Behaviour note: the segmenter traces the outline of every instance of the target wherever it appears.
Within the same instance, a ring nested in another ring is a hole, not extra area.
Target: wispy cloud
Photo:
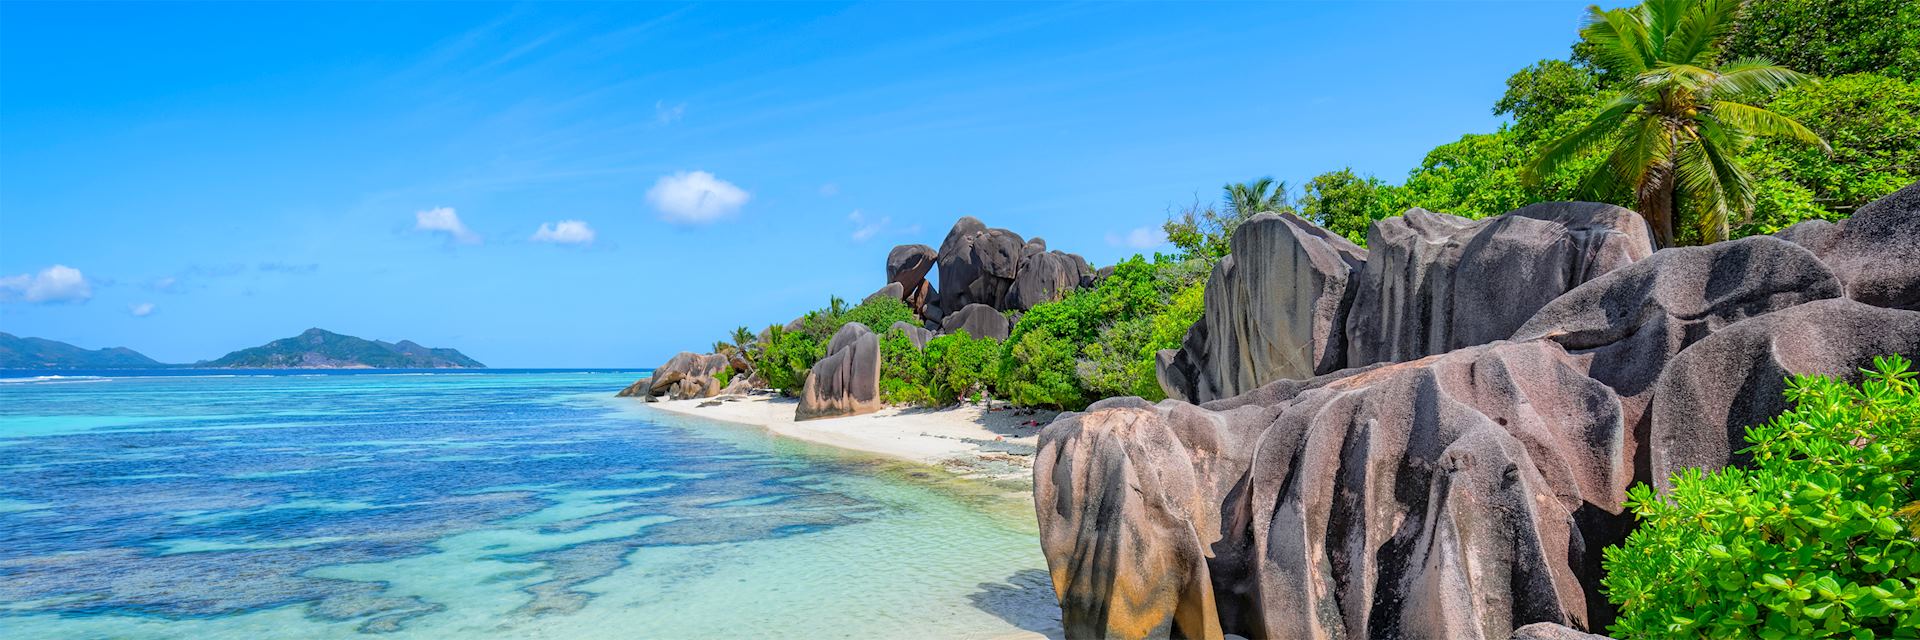
[[[1139,227],[1123,233],[1110,232],[1106,234],[1106,240],[1109,245],[1140,249],[1148,249],[1162,246],[1166,241],[1163,231],[1152,227]]]
[[[288,274],[293,275],[314,273],[320,266],[316,263],[306,263],[262,262],[257,265],[258,270],[263,272]]]
[[[90,299],[92,287],[80,270],[56,264],[35,273],[0,277],[0,300],[36,303],[80,302]]]
[[[890,217],[883,216],[876,220],[870,218],[860,210],[855,210],[848,215],[848,220],[856,227],[850,238],[856,242],[863,242],[884,234],[910,234],[917,233],[920,229],[919,225],[912,225],[902,228],[893,228]]]
[[[455,209],[448,207],[439,207],[429,210],[416,212],[416,230],[446,234],[451,241],[463,244],[477,244],[481,242],[481,237],[470,229],[460,220]]]
[[[682,171],[659,179],[646,195],[648,202],[669,222],[684,224],[707,224],[735,214],[750,200],[750,193],[705,171]]]
[[[553,223],[543,223],[529,239],[535,242],[558,244],[573,244],[584,245],[591,244],[595,239],[596,233],[586,222],[578,220],[565,220]]]
[[[136,317],[145,317],[151,315],[156,309],[156,304],[149,302],[146,302],[129,305],[129,313]]]
[[[840,190],[840,186],[836,183],[827,183],[820,186],[818,189],[819,194],[824,197],[832,197],[839,194]]]
[[[684,116],[688,104],[684,103],[669,105],[663,100],[656,102],[655,108],[656,112],[656,124],[663,125],[670,124],[679,120]]]

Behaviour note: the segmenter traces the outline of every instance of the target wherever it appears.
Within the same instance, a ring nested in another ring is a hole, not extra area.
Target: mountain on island
[[[124,369],[170,367],[124,346],[91,350],[59,341],[29,337],[20,337],[0,331],[0,368],[21,369]]]
[[[396,343],[364,339],[313,328],[293,337],[273,341],[265,345],[236,351],[214,360],[200,363],[194,366],[210,368],[371,368],[396,369],[485,368],[483,364],[449,348],[428,348],[407,340]]]

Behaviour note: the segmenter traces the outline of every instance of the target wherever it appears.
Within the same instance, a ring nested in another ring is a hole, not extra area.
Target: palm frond
[[[1713,102],[1711,106],[1711,117],[1718,120],[1725,125],[1747,135],[1788,138],[1821,148],[1826,153],[1831,153],[1831,148],[1820,136],[1791,118],[1760,107],[1722,100]]]
[[[1811,82],[1818,82],[1816,78],[1779,66],[1761,58],[1744,58],[1719,67],[1719,77],[1714,80],[1708,88],[1716,99],[1748,102],[1766,100],[1781,90]]]
[[[1634,10],[1624,9],[1603,10],[1594,6],[1589,8],[1588,26],[1581,31],[1582,38],[1595,45],[1595,56],[1603,68],[1629,75],[1636,75],[1648,69],[1655,58],[1646,27]]]
[[[1659,62],[1654,68],[1635,76],[1634,84],[1642,89],[1652,91],[1664,91],[1676,86],[1691,91],[1699,91],[1710,86],[1719,77],[1716,72],[1696,65]]]
[[[1648,174],[1668,162],[1674,148],[1673,133],[1663,118],[1643,118],[1634,123],[1624,144],[1619,146],[1609,155],[1608,164],[1622,184],[1634,185],[1636,199],[1645,200],[1649,195],[1646,191],[1654,181],[1647,180]]]
[[[1592,120],[1574,132],[1548,145],[1527,168],[1522,177],[1530,183],[1534,183],[1583,151],[1604,140],[1616,131],[1630,113],[1643,103],[1635,96],[1629,94],[1620,96],[1601,109]]]
[[[1674,1],[1681,7],[1663,7],[1663,11],[1678,11],[1678,15],[1672,16],[1674,26],[1660,45],[1661,59],[1674,63],[1702,65],[1710,64],[1717,51],[1716,43],[1732,29],[1740,7],[1740,0]]]
[[[1694,225],[1704,242],[1717,242],[1727,237],[1733,212],[1738,211],[1744,217],[1751,208],[1753,201],[1752,177],[1731,158],[1738,134],[1711,123],[1695,130],[1676,156],[1675,172],[1682,189],[1697,196],[1695,200],[1706,206],[1695,215]]]

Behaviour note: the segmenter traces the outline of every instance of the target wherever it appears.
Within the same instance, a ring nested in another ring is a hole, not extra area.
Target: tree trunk
[[[1671,166],[1659,166],[1648,171],[1645,177],[1646,183],[1642,184],[1638,190],[1639,211],[1649,224],[1653,234],[1657,250],[1675,246],[1673,221],[1675,205],[1673,171]]]

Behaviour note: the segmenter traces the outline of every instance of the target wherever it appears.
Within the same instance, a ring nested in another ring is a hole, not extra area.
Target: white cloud
[[[129,305],[129,312],[136,317],[145,317],[152,314],[155,309],[155,304],[150,302],[142,303]]]
[[[668,105],[662,100],[656,102],[656,123],[662,125],[669,124],[682,118],[685,112],[687,104],[683,103],[675,105]]]
[[[531,241],[558,244],[591,244],[595,239],[596,233],[586,222],[578,220],[565,220],[555,223],[543,223],[531,237]]]
[[[481,237],[466,226],[459,218],[455,210],[449,207],[438,207],[431,210],[416,212],[416,230],[432,232],[446,233],[452,241],[464,244],[476,244],[481,242]]]
[[[856,242],[862,242],[883,234],[891,235],[908,234],[914,234],[920,232],[920,226],[916,224],[901,228],[896,228],[892,226],[890,217],[882,217],[877,220],[869,219],[861,210],[855,210],[848,215],[848,220],[856,227],[850,238]]]
[[[1106,240],[1110,245],[1141,249],[1148,249],[1158,247],[1166,243],[1166,239],[1162,230],[1150,227],[1138,227],[1123,234],[1110,232],[1106,236]]]
[[[827,183],[820,186],[818,190],[819,194],[824,197],[832,197],[840,193],[840,186],[836,183]]]
[[[155,278],[148,286],[151,290],[162,292],[173,292],[178,284],[177,278],[170,276]]]
[[[79,270],[62,265],[53,265],[35,274],[23,274],[0,277],[0,300],[10,301],[21,300],[32,303],[53,302],[80,302],[91,298],[91,285]]]
[[[672,223],[695,224],[711,223],[735,213],[749,201],[750,193],[705,171],[682,171],[659,179],[646,195],[648,202],[661,213],[662,218]]]

